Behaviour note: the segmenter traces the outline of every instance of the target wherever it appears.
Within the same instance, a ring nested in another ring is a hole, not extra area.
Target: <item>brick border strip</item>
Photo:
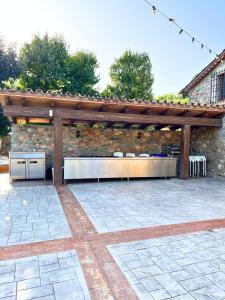
[[[92,235],[96,235],[97,231],[84,210],[70,189],[68,185],[64,185],[56,188],[58,195],[62,205],[73,236],[81,236],[84,238],[87,236]]]
[[[122,231],[106,233],[101,233],[95,236],[90,237],[90,240],[102,241],[106,244],[110,245],[111,244],[116,244],[141,240],[164,237],[165,236],[169,236],[182,234],[186,234],[194,232],[205,231],[222,228],[225,228],[225,218],[223,219],[216,219],[200,221],[168,225],[164,225],[160,226],[150,227],[135,229],[126,230]]]

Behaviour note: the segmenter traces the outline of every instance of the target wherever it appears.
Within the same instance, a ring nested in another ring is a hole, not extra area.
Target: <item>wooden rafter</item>
[[[155,128],[155,130],[160,130],[168,126],[168,124],[163,124],[165,125],[157,125],[153,128]]]
[[[174,125],[169,127],[170,129],[170,130],[174,131],[180,128],[182,126],[177,125]]]

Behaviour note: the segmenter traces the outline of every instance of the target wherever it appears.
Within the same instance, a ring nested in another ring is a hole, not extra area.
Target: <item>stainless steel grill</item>
[[[45,179],[45,152],[10,152],[9,155],[9,163],[10,179]]]

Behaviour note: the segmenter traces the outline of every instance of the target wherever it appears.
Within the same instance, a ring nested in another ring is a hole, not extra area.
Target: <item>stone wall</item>
[[[211,92],[211,74],[210,74],[205,78],[196,86],[191,90],[189,92],[187,96],[188,96],[191,101],[194,101],[202,103],[208,103],[210,102]],[[219,72],[225,69],[225,62],[223,62],[212,71],[215,72]]]
[[[7,156],[8,156],[8,154],[11,148],[11,136],[6,136],[8,137],[5,137],[1,139],[2,141],[0,151],[0,155]]]
[[[207,171],[209,176],[225,176],[225,124],[222,129],[214,128],[204,128],[192,129],[192,143],[191,147],[192,151],[192,154],[201,155],[205,155],[207,159]],[[191,101],[195,101],[206,104],[210,103],[211,93],[211,79],[212,73],[205,78],[195,87],[188,93],[188,97],[189,97]],[[216,73],[225,69],[225,62],[223,62],[212,71]]]
[[[192,142],[192,154],[199,155],[205,155],[207,159],[207,172],[209,176],[225,176],[225,125],[222,129],[214,128],[203,128],[193,129],[191,138]]]
[[[169,144],[180,144],[180,132],[170,131],[145,131],[117,129],[104,129],[88,128],[78,129],[73,127],[63,127],[63,155],[66,156],[111,156],[116,151],[129,152],[133,152],[137,154],[144,152],[159,153],[162,147]],[[43,126],[27,125],[23,126],[17,125],[12,125],[12,137],[11,141],[12,145],[12,151],[30,151],[37,150],[46,152],[47,160],[47,167],[52,166],[53,146],[53,126]],[[80,137],[76,138],[76,133],[79,129],[80,132]],[[137,138],[139,131],[143,134],[140,139]]]

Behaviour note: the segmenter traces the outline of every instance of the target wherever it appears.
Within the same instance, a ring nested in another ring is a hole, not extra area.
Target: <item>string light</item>
[[[153,12],[153,14],[156,15],[157,11],[156,7],[154,5],[152,6]]]
[[[174,18],[169,17],[164,13],[160,10],[148,0],[144,0],[146,3],[152,7],[153,13],[155,15],[158,13],[170,22],[174,24],[179,30],[179,35],[183,34],[184,33],[191,38],[193,44],[194,43],[198,43],[201,47],[201,49],[205,49],[204,48],[210,53],[208,54],[213,54],[215,55],[217,59],[221,59],[220,58],[218,54],[203,43],[190,34],[189,32],[185,30],[178,24],[176,22]],[[219,60],[222,62],[223,62],[223,59]]]

